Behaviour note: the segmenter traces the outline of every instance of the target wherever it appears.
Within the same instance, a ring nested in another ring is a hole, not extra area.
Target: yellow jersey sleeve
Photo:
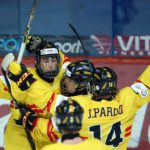
[[[55,129],[52,123],[52,120],[51,119],[43,118],[38,118],[38,121],[36,125],[31,133],[33,138],[37,140],[36,141],[42,142],[46,143],[44,142],[51,143],[56,143],[60,136],[59,132]]]
[[[137,80],[141,82],[146,85],[146,86],[150,88],[150,66],[149,64],[140,76],[139,76]]]
[[[9,92],[7,87],[0,78],[0,98],[4,99],[11,100],[12,98]]]
[[[140,108],[146,103],[150,101],[150,65],[146,67],[146,68],[143,72],[137,79],[130,87],[126,87],[120,90],[115,99],[123,105],[124,109],[128,110],[128,112],[132,112],[136,113],[139,109]]]

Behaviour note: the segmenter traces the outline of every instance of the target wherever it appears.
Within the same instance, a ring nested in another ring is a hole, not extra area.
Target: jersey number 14
[[[120,128],[121,123],[120,122],[116,122],[118,123],[113,124],[111,129],[106,139],[105,145],[106,144],[107,145],[113,145],[111,146],[116,147],[120,144],[119,143],[123,141],[123,138],[121,136],[121,126]],[[93,125],[95,126],[90,126],[89,128],[90,132],[94,133],[93,134],[93,137],[101,140],[101,126],[99,125]]]

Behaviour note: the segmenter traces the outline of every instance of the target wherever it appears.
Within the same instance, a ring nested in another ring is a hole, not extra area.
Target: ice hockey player
[[[61,142],[59,142],[55,144],[51,144],[46,146],[41,149],[44,150],[60,150],[58,149],[65,150],[90,150],[94,148],[96,150],[110,150],[110,148],[109,147],[105,145],[97,139],[92,138],[90,139],[84,139],[81,137],[80,136],[79,132],[82,127],[82,123],[84,112],[83,108],[75,101],[71,99],[67,100],[69,101],[63,101],[57,106],[56,110],[56,114],[55,121],[56,119],[56,124],[59,130],[62,135]]]

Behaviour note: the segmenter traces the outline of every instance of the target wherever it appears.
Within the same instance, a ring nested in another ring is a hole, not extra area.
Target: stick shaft
[[[80,36],[77,31],[73,26],[73,25],[69,23],[70,28],[71,28],[80,42],[81,45],[84,52],[85,58],[88,62],[91,69],[91,72],[94,72],[93,67],[92,68],[91,64],[88,59],[88,55],[87,51],[84,46]]]
[[[20,49],[17,60],[17,63],[21,63],[22,59],[26,46],[26,41],[31,29],[32,22],[35,15],[35,12],[37,8],[38,2],[38,0],[34,0],[33,3],[29,18],[29,20],[26,27],[23,38],[23,41],[22,41]],[[28,130],[25,129],[25,131],[27,135],[27,137],[30,143],[32,150],[36,150],[35,145],[31,136]],[[9,89],[11,95],[12,95],[11,91],[10,84],[7,77],[5,73],[6,73],[3,69],[3,74],[5,78],[5,80]]]
[[[17,63],[21,63],[24,52],[26,45],[26,41],[28,36],[30,32],[31,27],[33,19],[34,18],[36,9],[38,4],[38,0],[34,0],[30,14],[28,23],[27,24],[24,34],[22,43],[20,49],[17,60]]]

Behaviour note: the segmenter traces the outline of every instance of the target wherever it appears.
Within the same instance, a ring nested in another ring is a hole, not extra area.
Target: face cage
[[[37,71],[41,78],[42,78],[47,81],[50,81],[55,78],[58,74],[60,70],[61,66],[60,62],[61,60],[60,56],[58,55],[60,54],[57,54],[53,55],[48,55],[49,57],[52,56],[52,57],[55,56],[57,60],[57,64],[58,63],[57,67],[55,71],[47,72],[43,72],[43,71],[39,64],[40,64],[40,60],[41,56],[36,56],[36,65],[35,65],[37,69]]]
[[[60,87],[61,91],[61,95],[62,94],[66,96],[75,96],[81,94],[79,95],[83,95],[87,94],[87,79],[82,79],[79,77],[78,77],[75,79],[71,78],[76,84],[77,85],[76,90],[74,93],[69,93],[69,92],[66,87],[64,83],[64,81],[66,78],[70,78],[65,75],[62,79],[60,83],[62,83],[60,85],[61,89]],[[81,80],[86,80],[83,82],[81,82]]]

